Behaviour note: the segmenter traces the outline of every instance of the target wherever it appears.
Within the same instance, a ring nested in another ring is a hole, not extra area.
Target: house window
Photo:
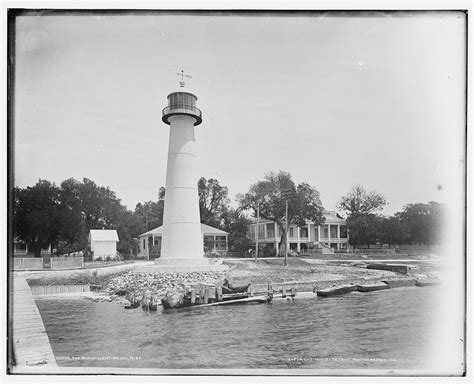
[[[343,238],[347,238],[347,226],[345,225],[341,225],[340,228],[340,237]]]
[[[329,234],[328,230],[328,226],[326,225],[327,226],[323,226],[322,229],[322,238],[323,238],[327,239]]]
[[[300,228],[300,237],[305,238],[309,237],[308,236],[308,228],[306,227],[302,227],[304,228]]]
[[[144,237],[143,242],[143,247],[141,248],[146,249],[146,240]]]
[[[331,238],[337,238],[337,225],[332,225],[331,228]]]
[[[294,227],[290,227],[289,230],[289,237],[294,237]]]
[[[226,250],[226,237],[224,236],[216,236],[216,250]]]
[[[314,226],[314,229],[315,237],[314,237],[316,241],[317,241],[319,237],[318,238],[319,234],[319,230],[317,226]]]
[[[212,236],[204,236],[204,246],[208,251],[212,251],[214,248],[214,237]]]
[[[258,235],[259,239],[261,238],[265,238],[265,225],[259,224]]]
[[[267,223],[267,237],[271,238],[275,237],[274,230],[274,225],[273,223],[269,223],[268,225]]]

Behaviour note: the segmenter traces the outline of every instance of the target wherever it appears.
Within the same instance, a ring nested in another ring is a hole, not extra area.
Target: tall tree
[[[234,252],[242,252],[247,250],[252,247],[252,241],[247,237],[248,229],[250,224],[250,220],[245,216],[240,208],[230,208],[225,210],[222,217],[222,229],[230,234],[228,236],[228,241],[229,251]]]
[[[305,225],[307,221],[312,221],[315,225],[319,225],[324,222],[323,211],[319,193],[317,189],[304,182],[296,186],[292,179],[291,174],[280,170],[278,173],[271,172],[265,175],[264,179],[252,185],[247,193],[239,198],[241,208],[250,210],[255,218],[257,214],[257,207],[262,218],[276,222],[282,234],[280,245],[280,251],[283,252],[286,246],[285,209],[285,204],[287,199],[289,200],[288,221],[289,223],[301,226]]]
[[[200,213],[202,223],[215,227],[221,227],[223,216],[229,204],[228,193],[228,187],[220,185],[217,179],[208,179],[201,177],[198,182],[198,189]]]
[[[351,245],[356,246],[365,245],[369,246],[379,241],[382,235],[381,232],[382,218],[374,213],[383,208],[387,203],[384,196],[374,191],[368,191],[360,185],[355,185],[352,190],[341,198],[338,203],[338,209],[344,211],[347,216],[346,220],[348,229],[350,234],[349,240]]]
[[[221,186],[217,179],[208,179],[201,177],[198,182],[198,189],[199,205],[201,222],[214,227],[222,227],[223,223],[223,215],[229,207],[228,190],[227,186]],[[160,190],[160,195],[164,200],[165,192],[165,188],[161,187]]]
[[[347,216],[358,214],[369,214],[381,210],[387,203],[384,196],[374,191],[366,191],[361,185],[355,185],[351,191],[340,199],[338,204],[338,208],[346,213]]]
[[[368,248],[371,244],[375,244],[382,240],[381,228],[383,220],[383,217],[375,214],[367,213],[369,214],[355,214],[348,217],[346,221],[350,234],[349,240],[351,245],[358,246],[364,245]]]
[[[59,193],[59,189],[55,184],[45,180],[40,180],[33,187],[19,188],[14,189],[14,198],[13,211],[14,215],[13,224],[15,237],[20,240],[26,242],[37,258],[41,255],[41,249],[48,247],[49,245],[56,246],[61,229]]]
[[[405,205],[403,211],[397,214],[407,233],[408,234],[407,239],[411,244],[424,244],[426,245],[439,244],[443,242],[443,234],[446,221],[446,216],[445,207],[441,204],[431,201],[426,204],[420,203]]]
[[[399,245],[404,243],[406,241],[407,235],[404,227],[398,215],[389,217],[383,218],[380,224],[380,239],[381,243],[390,245],[389,246],[397,244]]]

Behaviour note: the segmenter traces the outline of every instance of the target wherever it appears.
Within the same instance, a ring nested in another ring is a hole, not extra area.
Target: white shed
[[[94,229],[90,230],[89,241],[91,250],[93,254],[93,260],[101,259],[105,259],[107,256],[115,259],[117,255],[117,249],[116,245],[119,240],[118,235],[116,230],[100,230]]]

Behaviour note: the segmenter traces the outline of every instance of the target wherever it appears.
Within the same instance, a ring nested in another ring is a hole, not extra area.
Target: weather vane
[[[184,81],[184,77],[191,78],[193,77],[190,75],[185,74],[183,69],[182,71],[181,69],[181,73],[178,73],[177,75],[182,77],[182,81]]]

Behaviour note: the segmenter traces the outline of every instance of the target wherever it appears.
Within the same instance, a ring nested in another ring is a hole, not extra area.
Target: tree
[[[399,217],[396,215],[387,218],[383,218],[381,222],[380,235],[380,239],[381,243],[391,245],[399,244],[403,244],[406,240],[407,235],[404,227]]]
[[[223,224],[223,230],[229,233],[228,237],[228,241],[229,251],[234,252],[241,252],[246,251],[252,247],[252,242],[247,236],[248,229],[250,224],[250,220],[244,216],[242,210],[239,208],[229,208],[224,211],[222,216]]]
[[[346,213],[347,217],[346,221],[350,236],[349,240],[351,245],[357,246],[366,244],[368,246],[380,240],[382,236],[381,232],[383,219],[374,213],[383,208],[387,203],[384,196],[374,191],[366,191],[361,185],[355,185],[352,190],[340,199],[338,203],[338,208]]]
[[[387,203],[384,196],[374,191],[366,191],[361,185],[355,185],[350,192],[341,198],[338,204],[338,208],[346,213],[347,216],[358,214],[370,214],[383,208]]]
[[[280,245],[281,252],[283,252],[286,246],[285,207],[286,198],[289,198],[288,222],[300,226],[306,225],[306,221],[312,221],[315,225],[319,225],[324,222],[322,206],[319,193],[317,189],[304,182],[296,186],[292,179],[291,174],[282,170],[277,173],[272,172],[265,175],[264,179],[252,185],[247,193],[239,198],[241,208],[251,210],[254,217],[256,217],[257,211],[257,206],[259,206],[260,216],[265,219],[276,222],[282,234]]]
[[[14,188],[14,231],[17,238],[27,243],[36,256],[40,256],[41,249],[51,244],[60,254],[87,249],[88,245],[88,237],[90,229],[113,229],[117,230],[120,240],[118,247],[119,252],[127,252],[135,246],[133,238],[140,233],[132,214],[120,201],[110,188],[98,186],[92,181],[86,178],[81,182],[71,178],[62,182],[59,188],[49,181],[41,180],[33,187],[21,188]]]
[[[198,188],[199,202],[201,222],[214,227],[220,227],[222,223],[223,215],[229,204],[228,193],[228,188],[219,184],[218,180],[212,178],[207,180],[203,177],[201,177],[198,182]]]
[[[133,225],[131,221],[131,212],[126,207],[122,205],[120,200],[110,188],[96,185],[92,180],[85,178],[80,182],[72,178],[61,182],[60,197],[60,205],[62,226],[58,248],[59,253],[64,253],[86,249],[88,245],[88,237],[90,229],[113,229],[117,230],[119,236],[118,251],[123,252],[128,252],[133,245],[133,236],[137,235],[133,229]]]
[[[201,222],[214,227],[222,227],[223,216],[229,206],[228,191],[228,187],[220,185],[218,179],[208,179],[201,177],[198,182],[198,191],[200,215]],[[165,188],[161,187],[160,190],[160,194],[164,200],[165,192]]]
[[[59,191],[55,184],[45,180],[40,180],[33,187],[21,188],[14,188],[14,198],[13,211],[14,215],[13,224],[15,237],[20,240],[25,242],[34,253],[35,257],[40,257],[41,253],[41,249],[56,245],[61,229]]]
[[[446,214],[444,205],[431,201],[427,204],[419,203],[405,205],[403,211],[396,214],[404,227],[407,234],[407,240],[413,244],[424,244],[426,245],[439,244],[443,242],[443,235],[446,218]]]
[[[351,245],[357,246],[364,245],[370,248],[370,244],[374,244],[380,241],[380,229],[383,218],[377,215],[368,213],[369,214],[355,214],[348,217],[346,221],[348,228],[350,232],[350,236],[349,240]]]

